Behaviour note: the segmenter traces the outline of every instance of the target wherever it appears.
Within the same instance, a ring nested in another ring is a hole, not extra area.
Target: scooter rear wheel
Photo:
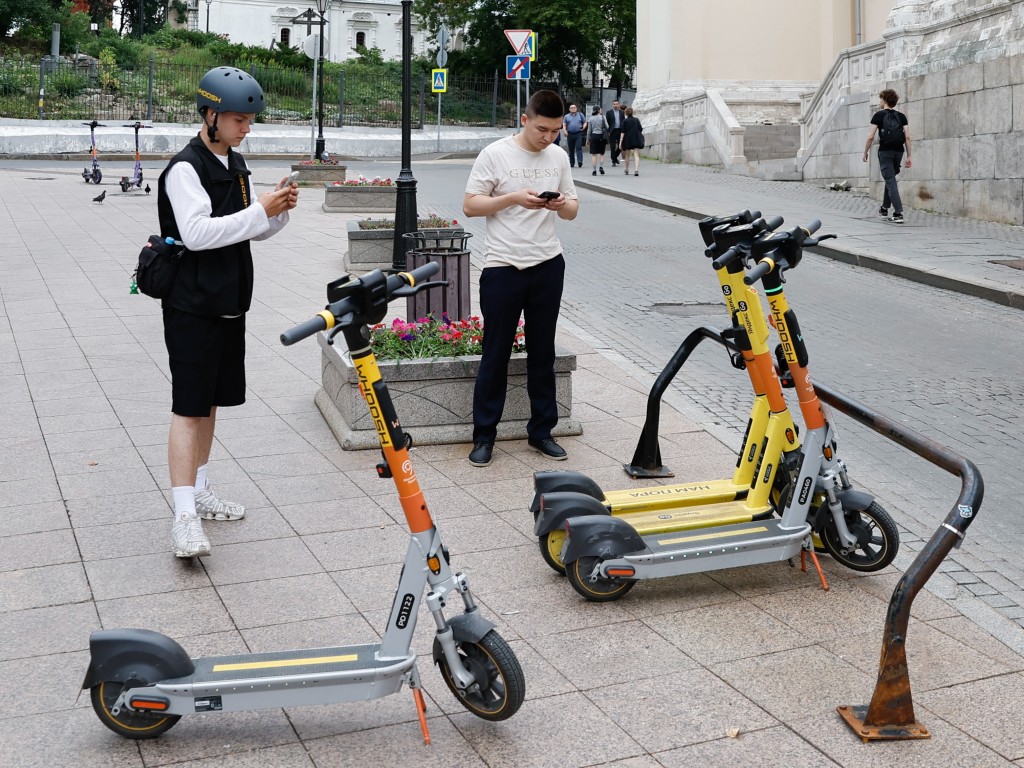
[[[821,539],[829,555],[846,567],[859,572],[872,572],[880,570],[890,564],[896,556],[899,546],[899,534],[895,523],[886,510],[876,502],[872,502],[865,510],[851,510],[845,512],[846,524],[858,542],[854,549],[844,554],[834,520],[829,516],[821,532]]]
[[[123,683],[107,681],[98,684],[90,689],[91,700],[94,710],[102,723],[111,730],[123,737],[133,739],[149,739],[158,737],[175,725],[181,716],[132,711],[123,707],[116,716],[110,711],[123,690]]]
[[[525,679],[517,657],[504,639],[496,631],[490,630],[477,643],[457,642],[458,652],[463,664],[476,679],[477,689],[471,692],[461,692],[455,682],[446,660],[442,654],[438,662],[444,680],[448,687],[465,708],[482,719],[496,721],[508,719],[518,711],[525,697]]]
[[[618,579],[608,579],[600,577],[593,581],[590,580],[590,575],[600,562],[600,558],[591,556],[580,558],[566,566],[566,576],[573,589],[588,600],[598,602],[614,601],[623,596],[635,585],[634,581]]]
[[[567,573],[565,567],[560,558],[562,548],[566,538],[566,531],[560,528],[539,537],[539,546],[541,555],[546,564],[559,574],[564,576]]]

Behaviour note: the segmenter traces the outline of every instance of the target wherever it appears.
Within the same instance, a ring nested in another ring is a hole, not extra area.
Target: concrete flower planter
[[[322,207],[323,211],[331,213],[362,213],[385,212],[395,214],[397,198],[397,189],[396,185],[386,186],[362,186],[352,185],[348,186],[325,184],[325,199]]]
[[[290,170],[294,172],[300,172],[296,183],[301,187],[313,187],[336,181],[345,181],[347,168],[343,165],[313,165],[293,164]]]
[[[394,240],[394,228],[372,229],[360,229],[360,221],[349,221],[347,225],[348,246],[344,256],[343,269],[356,275],[375,269],[389,270],[393,262]],[[464,230],[461,226],[448,228],[455,235],[461,235]]]
[[[403,427],[413,436],[416,445],[472,442],[472,399],[480,356],[459,357],[378,362]],[[356,371],[344,349],[326,344],[326,336],[320,334],[318,338],[322,351],[322,386],[315,395],[315,402],[342,448],[348,450],[377,448],[377,436],[366,405],[359,391]],[[530,404],[526,390],[526,354],[513,354],[509,367],[508,394],[503,417],[499,426],[498,439],[525,439]],[[572,416],[572,373],[576,368],[575,354],[559,353],[555,364],[559,422],[554,432],[556,436],[582,434],[582,426]]]

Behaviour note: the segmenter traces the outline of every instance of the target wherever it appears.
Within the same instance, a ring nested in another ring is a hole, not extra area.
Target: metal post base
[[[647,468],[633,464],[623,464],[623,468],[628,475],[635,479],[660,478],[670,478],[675,476],[673,472],[667,467],[662,465],[652,468]]]
[[[900,740],[929,739],[931,735],[927,728],[915,719],[910,724],[898,724],[874,725],[865,723],[869,707],[865,705],[859,706],[844,706],[836,707],[838,713],[856,734],[866,743],[873,740]]]

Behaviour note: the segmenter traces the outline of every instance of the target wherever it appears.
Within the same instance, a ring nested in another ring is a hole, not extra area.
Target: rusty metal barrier
[[[880,665],[875,689],[869,705],[846,705],[837,707],[837,712],[863,741],[921,739],[930,737],[930,731],[915,718],[906,653],[906,639],[913,600],[950,551],[961,544],[982,503],[984,488],[982,476],[974,464],[951,450],[872,410],[826,385],[815,382],[815,390],[822,401],[931,463],[961,479],[961,492],[948,515],[900,579],[890,599],[883,636]],[[688,335],[659,376],[649,395],[646,420],[631,464],[623,466],[632,477],[672,477],[672,472],[661,463],[658,433],[661,396],[695,348],[706,339],[715,340],[734,353],[738,349],[721,333],[709,327],[700,327]]]

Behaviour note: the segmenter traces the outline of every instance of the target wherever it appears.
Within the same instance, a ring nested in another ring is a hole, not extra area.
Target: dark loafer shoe
[[[556,460],[565,460],[568,458],[565,450],[552,438],[547,438],[542,440],[528,440],[529,445],[547,457]]]
[[[492,454],[494,445],[493,441],[483,440],[479,440],[474,443],[474,447],[469,456],[469,461],[473,466],[482,467],[488,466],[492,460]]]

